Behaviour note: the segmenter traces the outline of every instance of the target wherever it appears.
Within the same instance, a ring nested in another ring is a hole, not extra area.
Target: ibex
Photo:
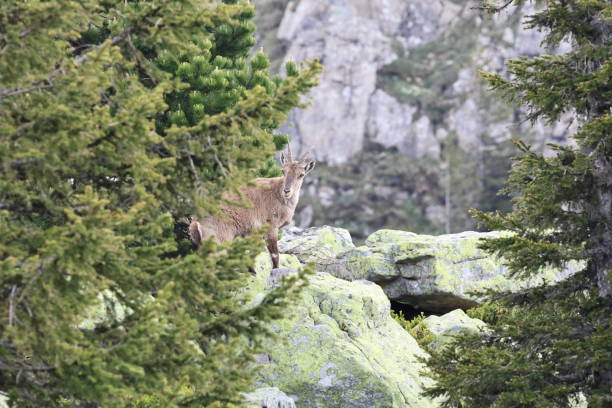
[[[281,161],[283,176],[274,178],[259,178],[252,180],[253,186],[245,186],[238,188],[246,199],[250,202],[248,207],[233,206],[222,206],[220,211],[224,214],[207,217],[201,220],[193,219],[189,226],[189,236],[197,249],[202,241],[212,237],[218,242],[224,242],[231,241],[237,237],[243,237],[266,225],[270,226],[266,236],[266,243],[275,269],[279,267],[278,233],[279,229],[289,224],[293,218],[304,176],[314,168],[316,162],[306,153],[294,162],[290,148],[287,156],[281,153]]]

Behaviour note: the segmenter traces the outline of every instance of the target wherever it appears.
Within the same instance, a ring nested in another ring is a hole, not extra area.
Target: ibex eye
[[[304,177],[304,174],[301,174],[297,177],[302,178]]]

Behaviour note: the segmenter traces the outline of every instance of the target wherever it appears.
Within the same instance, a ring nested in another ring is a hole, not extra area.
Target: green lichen
[[[486,325],[483,321],[469,317],[462,309],[458,309],[440,316],[432,315],[424,319],[414,327],[426,332],[427,344],[427,349],[438,349],[453,341],[456,336],[462,333],[484,333],[486,330]]]
[[[270,278],[272,267],[272,262],[269,253],[266,251],[259,254],[255,259],[254,272],[256,273],[250,279],[247,284],[236,297],[247,307],[253,304],[258,304],[264,298],[267,288],[267,284]],[[298,270],[303,266],[295,256],[286,254],[280,254],[279,267],[284,268],[288,268]]]
[[[345,252],[338,260],[342,267],[338,266],[334,272],[329,271],[335,276],[346,279],[355,280],[365,279],[375,281],[397,275],[397,269],[389,257],[382,252],[378,251],[374,251],[366,247],[358,247],[353,250]],[[340,274],[335,271],[346,271],[346,274]]]
[[[343,252],[354,248],[349,232],[346,229],[325,226],[321,227],[308,229],[298,235],[290,235],[284,236],[280,244],[282,252],[295,255],[303,263],[312,263],[324,266]]]
[[[380,287],[370,282],[349,282],[335,278],[325,273],[318,273],[311,278],[310,286],[305,289],[300,301],[290,310],[292,317],[273,324],[272,329],[281,336],[269,345],[270,363],[262,365],[258,386],[274,385],[290,395],[296,395],[302,406],[329,408],[359,406],[394,408],[421,407],[438,407],[437,403],[422,398],[419,394],[424,384],[419,372],[423,367],[417,358],[426,356],[414,339],[405,332],[390,316],[390,304]]]
[[[482,239],[498,237],[508,233],[499,232],[489,233],[467,232],[439,236],[419,235],[410,232],[389,230],[380,230],[366,238],[366,247],[360,247],[352,251],[350,259],[354,266],[365,268],[365,279],[382,281],[381,277],[385,275],[387,279],[401,277],[414,281],[410,293],[406,293],[405,287],[394,281],[381,283],[389,297],[439,295],[447,294],[471,301],[477,301],[481,299],[477,293],[489,289],[512,291],[542,283],[543,278],[553,282],[564,278],[581,267],[579,263],[570,264],[565,272],[549,267],[538,279],[520,280],[511,278],[506,274],[505,259],[489,255],[478,247]],[[370,272],[374,269],[385,272],[377,275]],[[376,268],[370,268],[369,263],[379,262]],[[370,259],[369,254],[378,254]],[[357,271],[352,270],[353,274],[358,275]],[[360,255],[367,259],[359,259]]]
[[[130,313],[130,309],[126,308],[120,301],[117,294],[107,289],[98,294],[95,304],[84,312],[82,322],[77,326],[81,329],[88,330],[92,330],[97,327],[109,325],[115,322],[120,322],[125,319],[126,313]]]

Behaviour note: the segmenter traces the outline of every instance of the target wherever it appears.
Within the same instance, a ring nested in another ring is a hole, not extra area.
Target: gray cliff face
[[[504,72],[507,59],[542,53],[541,34],[523,27],[520,20],[533,9],[512,9],[492,19],[472,9],[476,2],[460,0],[298,0],[256,0],[256,8],[268,32],[261,34],[277,62],[298,61],[319,58],[325,67],[320,86],[311,93],[311,107],[293,112],[283,131],[291,134],[294,151],[310,151],[324,164],[323,171],[311,178],[305,189],[303,204],[297,213],[300,225],[332,223],[349,226],[353,233],[360,232],[363,238],[374,229],[385,226],[431,233],[450,232],[474,227],[466,214],[467,207],[478,207],[499,187],[509,166],[509,157],[515,153],[508,140],[519,135],[539,150],[545,150],[547,142],[564,142],[573,128],[565,124],[550,126],[525,123],[518,109],[510,107],[488,91],[478,71]],[[403,162],[407,159],[411,164],[389,169],[379,166],[380,161]],[[398,177],[414,179],[426,172],[430,176],[419,183],[393,180]],[[399,204],[406,208],[393,214],[386,208]],[[354,202],[346,204],[347,191],[349,197],[356,196]],[[368,217],[370,213],[383,214],[379,217]],[[499,203],[488,203],[494,209]]]
[[[318,159],[332,165],[338,165],[362,151],[369,108],[369,99],[376,89],[377,71],[396,58],[391,46],[391,38],[383,34],[379,26],[384,18],[384,13],[371,12],[367,1],[302,1],[289,4],[278,30],[278,38],[289,44],[285,60],[302,61],[319,57],[325,68],[320,85],[312,93],[312,102],[314,109],[304,109],[295,113],[293,120],[295,126],[294,139],[297,150],[310,150]]]

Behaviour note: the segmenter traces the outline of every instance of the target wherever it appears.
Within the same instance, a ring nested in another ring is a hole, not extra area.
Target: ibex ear
[[[284,153],[285,152],[281,152],[280,158],[280,162],[283,167],[287,162],[287,159]]]
[[[307,173],[311,171],[315,166],[315,161],[313,160],[308,160],[305,164],[304,168],[306,172]]]

